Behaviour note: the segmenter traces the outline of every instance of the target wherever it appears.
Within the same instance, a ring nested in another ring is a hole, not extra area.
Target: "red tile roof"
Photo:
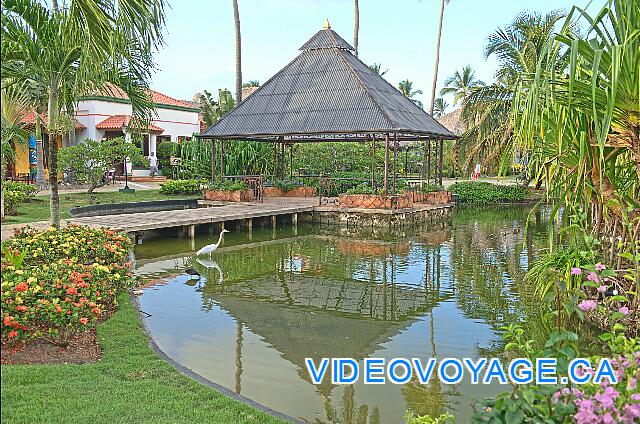
[[[128,127],[131,120],[131,115],[113,115],[98,123],[96,126],[97,129],[110,130],[119,130]],[[164,129],[155,125],[151,123],[147,128],[150,132],[159,133],[164,132]]]
[[[149,94],[153,102],[160,105],[165,105],[183,107],[194,109],[198,109],[190,102],[189,102],[173,98],[169,96],[154,90],[148,89]],[[109,84],[98,94],[102,96],[128,100],[128,96],[124,91],[112,84]]]
[[[24,115],[21,119],[21,123],[27,127],[35,127],[36,119],[36,114],[35,110],[31,110]],[[48,117],[46,113],[39,114],[41,121],[43,127],[45,127],[48,121]],[[75,130],[82,130],[87,128],[82,124],[75,119]]]

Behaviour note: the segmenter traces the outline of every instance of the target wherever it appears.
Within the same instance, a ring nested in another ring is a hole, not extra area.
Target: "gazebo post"
[[[280,137],[280,164],[279,177],[284,180],[285,172],[285,146],[284,142],[283,137]]]
[[[371,178],[372,188],[375,192],[376,189],[375,170],[375,134],[371,134]]]
[[[440,149],[439,156],[439,166],[438,164],[439,172],[439,182],[438,180],[439,185],[442,185],[443,175],[443,149],[444,139],[440,138],[439,140],[440,144],[439,149]]]
[[[431,178],[431,138],[430,136],[427,140],[427,182],[429,182]]]
[[[398,144],[398,138],[397,131],[394,135],[394,165],[393,186],[393,193],[397,195],[397,179],[398,175],[397,168]]]
[[[220,177],[221,182],[224,178],[225,174],[225,141],[221,139],[220,145],[221,143],[220,150],[220,173],[221,179]]]
[[[290,177],[292,180],[293,174],[293,148],[294,146],[292,142],[289,146],[290,148],[290,170]]]
[[[387,132],[385,135],[385,141],[384,148],[385,146],[384,161],[384,174],[383,181],[384,194],[387,195],[389,186],[388,182],[389,148],[389,135]]]
[[[216,181],[216,139],[212,137],[211,142],[211,181],[212,183]]]

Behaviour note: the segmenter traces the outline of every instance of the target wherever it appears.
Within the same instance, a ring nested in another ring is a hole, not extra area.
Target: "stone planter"
[[[317,192],[315,187],[311,187],[299,186],[301,187],[296,187],[289,191],[285,191],[279,188],[275,187],[264,187],[263,192],[264,197],[317,197]]]
[[[411,195],[414,203],[419,203],[435,205],[447,204],[452,202],[452,193],[447,191],[425,193],[412,191],[406,193]]]
[[[216,201],[239,202],[250,202],[256,200],[253,191],[249,189],[241,190],[220,190],[204,189],[203,192],[203,199],[208,200]]]
[[[341,194],[338,199],[339,207],[344,208],[384,209],[403,209],[413,207],[413,196],[407,193],[394,195],[359,194]]]

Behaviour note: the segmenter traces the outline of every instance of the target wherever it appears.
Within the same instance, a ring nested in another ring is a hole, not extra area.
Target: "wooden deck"
[[[164,211],[88,217],[70,219],[68,222],[76,224],[97,227],[109,227],[113,229],[128,232],[133,232],[165,228],[196,225],[265,217],[271,217],[281,215],[290,215],[303,212],[311,212],[318,203],[317,198],[265,198],[264,203],[226,203],[219,206],[207,207],[174,211]]]

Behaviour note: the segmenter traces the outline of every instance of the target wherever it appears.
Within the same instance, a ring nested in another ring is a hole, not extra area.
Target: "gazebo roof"
[[[286,142],[323,141],[361,141],[372,135],[380,137],[387,133],[397,135],[398,139],[416,139],[432,137],[458,138],[350,52],[352,47],[326,24],[324,29],[320,30],[300,48],[302,52],[291,62],[232,110],[200,135],[206,138],[231,139],[248,139],[262,141],[276,141],[282,138]]]

